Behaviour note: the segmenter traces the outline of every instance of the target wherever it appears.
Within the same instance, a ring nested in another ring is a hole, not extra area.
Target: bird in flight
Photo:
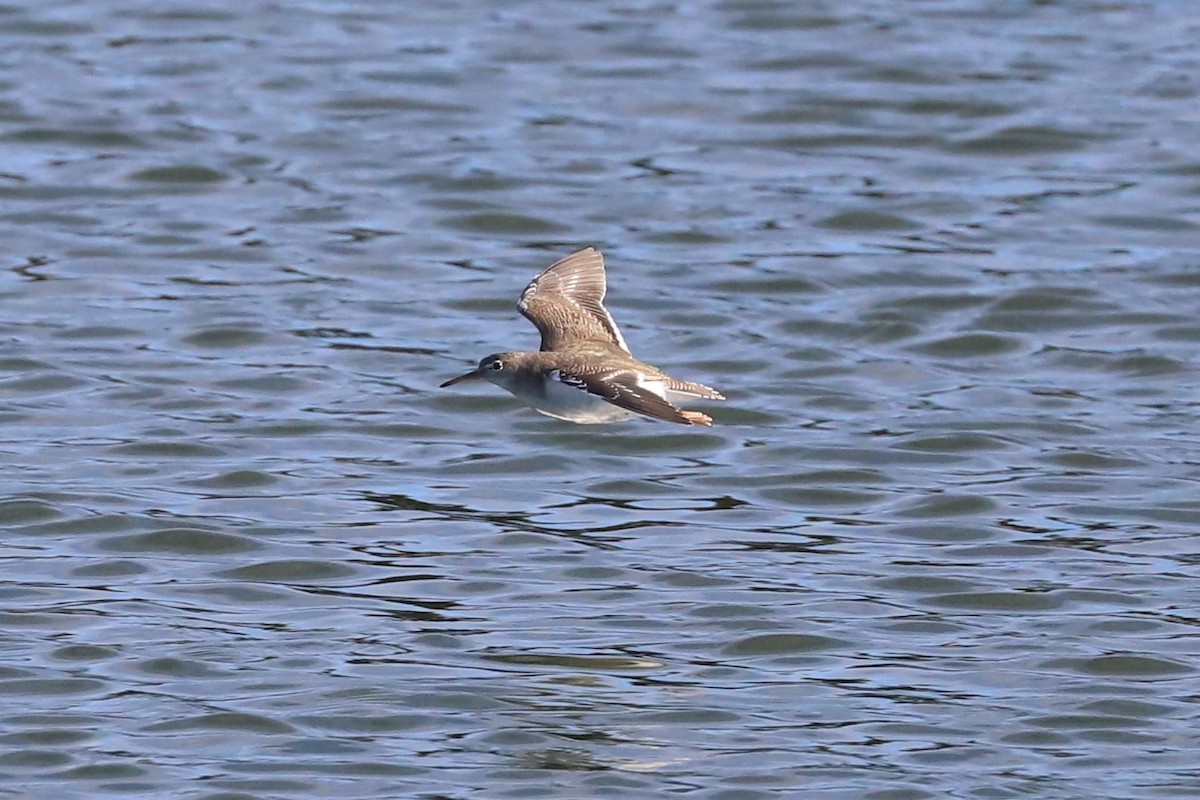
[[[542,334],[539,352],[501,352],[485,356],[474,370],[440,384],[442,388],[468,381],[484,379],[501,387],[541,414],[580,424],[606,423],[642,416],[680,424],[712,426],[712,418],[702,412],[679,409],[674,403],[695,398],[723,401],[723,395],[708,386],[667,376],[659,369],[635,358],[603,301],[607,290],[603,254],[590,246],[557,261],[532,280],[519,297],[518,309]]]

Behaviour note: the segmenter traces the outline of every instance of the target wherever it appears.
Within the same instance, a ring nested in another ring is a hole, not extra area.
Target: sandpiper
[[[718,391],[701,384],[673,378],[633,356],[612,317],[603,304],[607,286],[603,255],[591,246],[567,256],[548,267],[527,286],[519,298],[518,309],[541,332],[540,352],[501,352],[483,357],[476,369],[440,384],[443,388],[468,380],[484,379],[499,386],[544,415],[580,424],[607,423],[641,415],[680,424],[712,426],[712,419],[703,413],[678,409],[672,402],[687,398],[725,399]]]

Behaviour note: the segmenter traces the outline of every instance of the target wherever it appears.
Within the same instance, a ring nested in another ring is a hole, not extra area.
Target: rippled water
[[[1193,797],[1200,793],[1198,704],[1200,179],[1196,10],[1187,2],[991,2],[445,3],[17,2],[0,10],[0,448],[6,468],[0,486],[0,793],[26,797],[351,798],[1053,798]],[[533,347],[537,336],[513,305],[526,280],[557,257],[589,243],[608,253],[611,307],[638,356],[726,393],[711,431],[637,421],[596,429],[541,418],[492,388],[435,389],[493,349]]]

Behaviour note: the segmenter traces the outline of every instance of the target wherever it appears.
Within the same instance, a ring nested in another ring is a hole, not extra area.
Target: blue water
[[[1195,44],[1200,20],[1186,3],[1003,2],[326,4],[17,3],[0,7],[0,372],[0,794],[41,798],[648,798],[1188,798],[1198,795],[1196,673],[1200,295]],[[527,280],[558,257],[589,244],[607,253],[610,308],[638,357],[724,392],[711,430],[640,421],[575,427],[536,415],[493,387],[435,388],[491,351],[536,347],[536,333],[514,306]]]

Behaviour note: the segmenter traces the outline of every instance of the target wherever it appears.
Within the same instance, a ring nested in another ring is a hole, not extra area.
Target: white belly
[[[541,414],[580,424],[594,424],[614,422],[628,419],[638,416],[636,413],[616,406],[583,390],[555,381],[547,381],[545,398],[534,398],[529,401],[532,407]]]

